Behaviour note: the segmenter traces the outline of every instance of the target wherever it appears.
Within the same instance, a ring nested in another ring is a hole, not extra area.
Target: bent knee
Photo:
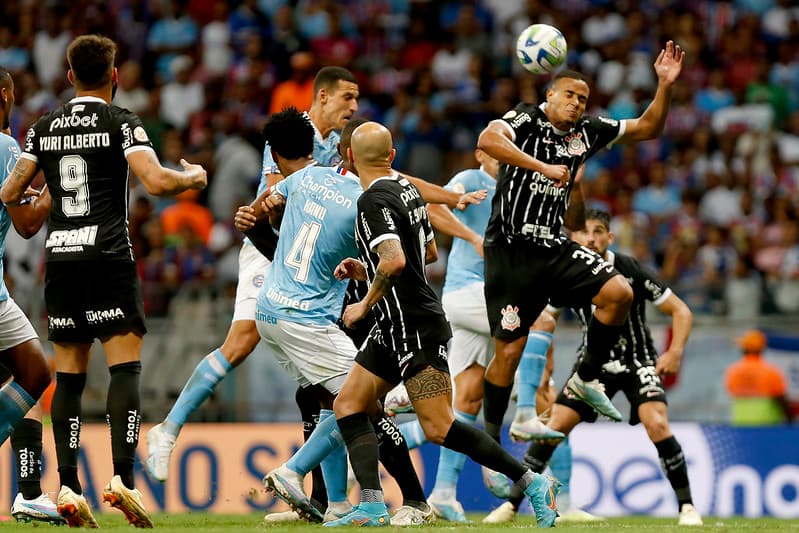
[[[437,445],[443,445],[447,435],[451,426],[451,423],[447,424],[440,421],[432,422],[434,421],[425,421],[421,423],[424,434],[427,441]]]

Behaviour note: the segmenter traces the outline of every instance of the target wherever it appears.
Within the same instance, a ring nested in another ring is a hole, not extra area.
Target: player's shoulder
[[[587,128],[592,128],[596,129],[601,128],[619,128],[620,124],[620,120],[610,117],[599,115],[583,115],[580,120],[580,126]]]
[[[459,183],[464,185],[468,185],[479,181],[481,172],[479,169],[469,168],[470,169],[465,169],[458,172],[450,179],[447,185],[448,186],[454,185]]]
[[[5,156],[5,151],[18,152],[20,148],[19,144],[15,138],[11,136],[4,133],[0,133],[0,150],[2,150]]]
[[[540,109],[538,105],[526,102],[519,102],[514,108],[506,112],[501,118],[505,121],[511,123],[515,128],[526,122],[530,122],[542,115],[545,117],[544,113]]]
[[[614,252],[614,265],[617,270],[623,274],[632,274],[641,270],[640,263],[633,257],[624,253]]]

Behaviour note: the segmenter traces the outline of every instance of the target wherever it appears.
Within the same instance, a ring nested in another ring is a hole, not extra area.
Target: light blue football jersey
[[[291,175],[277,184],[275,189],[287,199],[281,226],[279,239],[272,266],[268,271],[257,300],[256,320],[276,319],[322,325],[335,323],[340,317],[348,281],[337,281],[332,273],[343,258],[359,256],[355,240],[355,221],[357,214],[357,200],[363,191],[359,178],[343,169],[311,165]]]
[[[20,146],[14,138],[6,134],[0,133],[0,167],[1,171],[0,180],[0,187],[11,173],[21,153]],[[11,219],[4,205],[0,201],[0,301],[6,301],[9,297],[9,293],[4,282],[4,271],[1,258],[4,256],[5,244],[5,239],[11,224]]]
[[[478,205],[470,205],[464,211],[454,210],[454,214],[461,222],[480,235],[484,235],[490,216],[492,199],[495,193],[496,181],[489,175],[481,169],[467,169],[456,174],[446,186],[447,189],[462,193],[470,192],[484,189],[488,190],[488,196]],[[453,291],[475,283],[484,281],[484,261],[469,243],[459,238],[455,238],[449,255],[443,292]]]
[[[340,133],[334,130],[329,133],[327,138],[323,138],[321,134],[311,121],[311,123],[314,128],[314,146],[312,154],[315,160],[322,166],[333,167],[337,165],[341,162],[341,158],[338,152],[338,146],[340,139]],[[266,174],[278,174],[280,172],[272,156],[270,145],[265,143],[263,155],[261,178],[257,190],[257,197],[267,188],[266,179]],[[304,115],[310,121],[307,111]]]

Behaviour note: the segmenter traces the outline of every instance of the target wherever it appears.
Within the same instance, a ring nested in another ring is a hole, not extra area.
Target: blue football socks
[[[347,481],[347,451],[345,446],[335,446],[321,462],[321,468],[323,473],[328,500],[328,502],[342,502],[347,500],[347,493],[346,489]],[[331,434],[327,436],[328,446],[334,441],[344,443],[338,427],[335,423],[335,417],[333,411],[328,409],[320,410],[319,424],[312,434],[308,441],[309,443],[313,438],[314,433],[320,432],[321,424],[328,419],[332,419],[334,423]]]
[[[23,419],[25,415],[33,406],[37,402],[18,384],[13,380],[4,385],[0,390],[0,444],[4,443],[6,439],[10,436],[17,424]]]
[[[532,418],[536,416],[536,395],[546,362],[546,354],[552,342],[552,334],[544,331],[530,331],[527,342],[519,364],[517,415],[527,418]]]
[[[201,360],[184,386],[178,398],[162,424],[163,429],[170,434],[177,437],[182,427],[186,422],[188,418],[213,392],[217,385],[233,368],[218,348]]]

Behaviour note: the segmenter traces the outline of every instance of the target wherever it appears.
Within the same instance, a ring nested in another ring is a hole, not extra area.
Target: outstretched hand
[[[356,259],[352,258],[346,258],[334,269],[334,276],[337,280],[352,279],[359,281],[365,281],[367,277],[366,269],[362,263]]]
[[[234,218],[234,224],[235,228],[243,233],[254,227],[257,220],[252,207],[245,205],[238,208]]]
[[[674,83],[680,74],[685,56],[685,53],[679,45],[675,45],[673,41],[669,40],[666,44],[665,49],[662,49],[655,62],[654,67],[660,83],[670,84]]]
[[[474,191],[467,193],[461,195],[455,207],[459,210],[464,210],[470,205],[479,205],[487,196],[487,190],[483,189],[482,190]]]

